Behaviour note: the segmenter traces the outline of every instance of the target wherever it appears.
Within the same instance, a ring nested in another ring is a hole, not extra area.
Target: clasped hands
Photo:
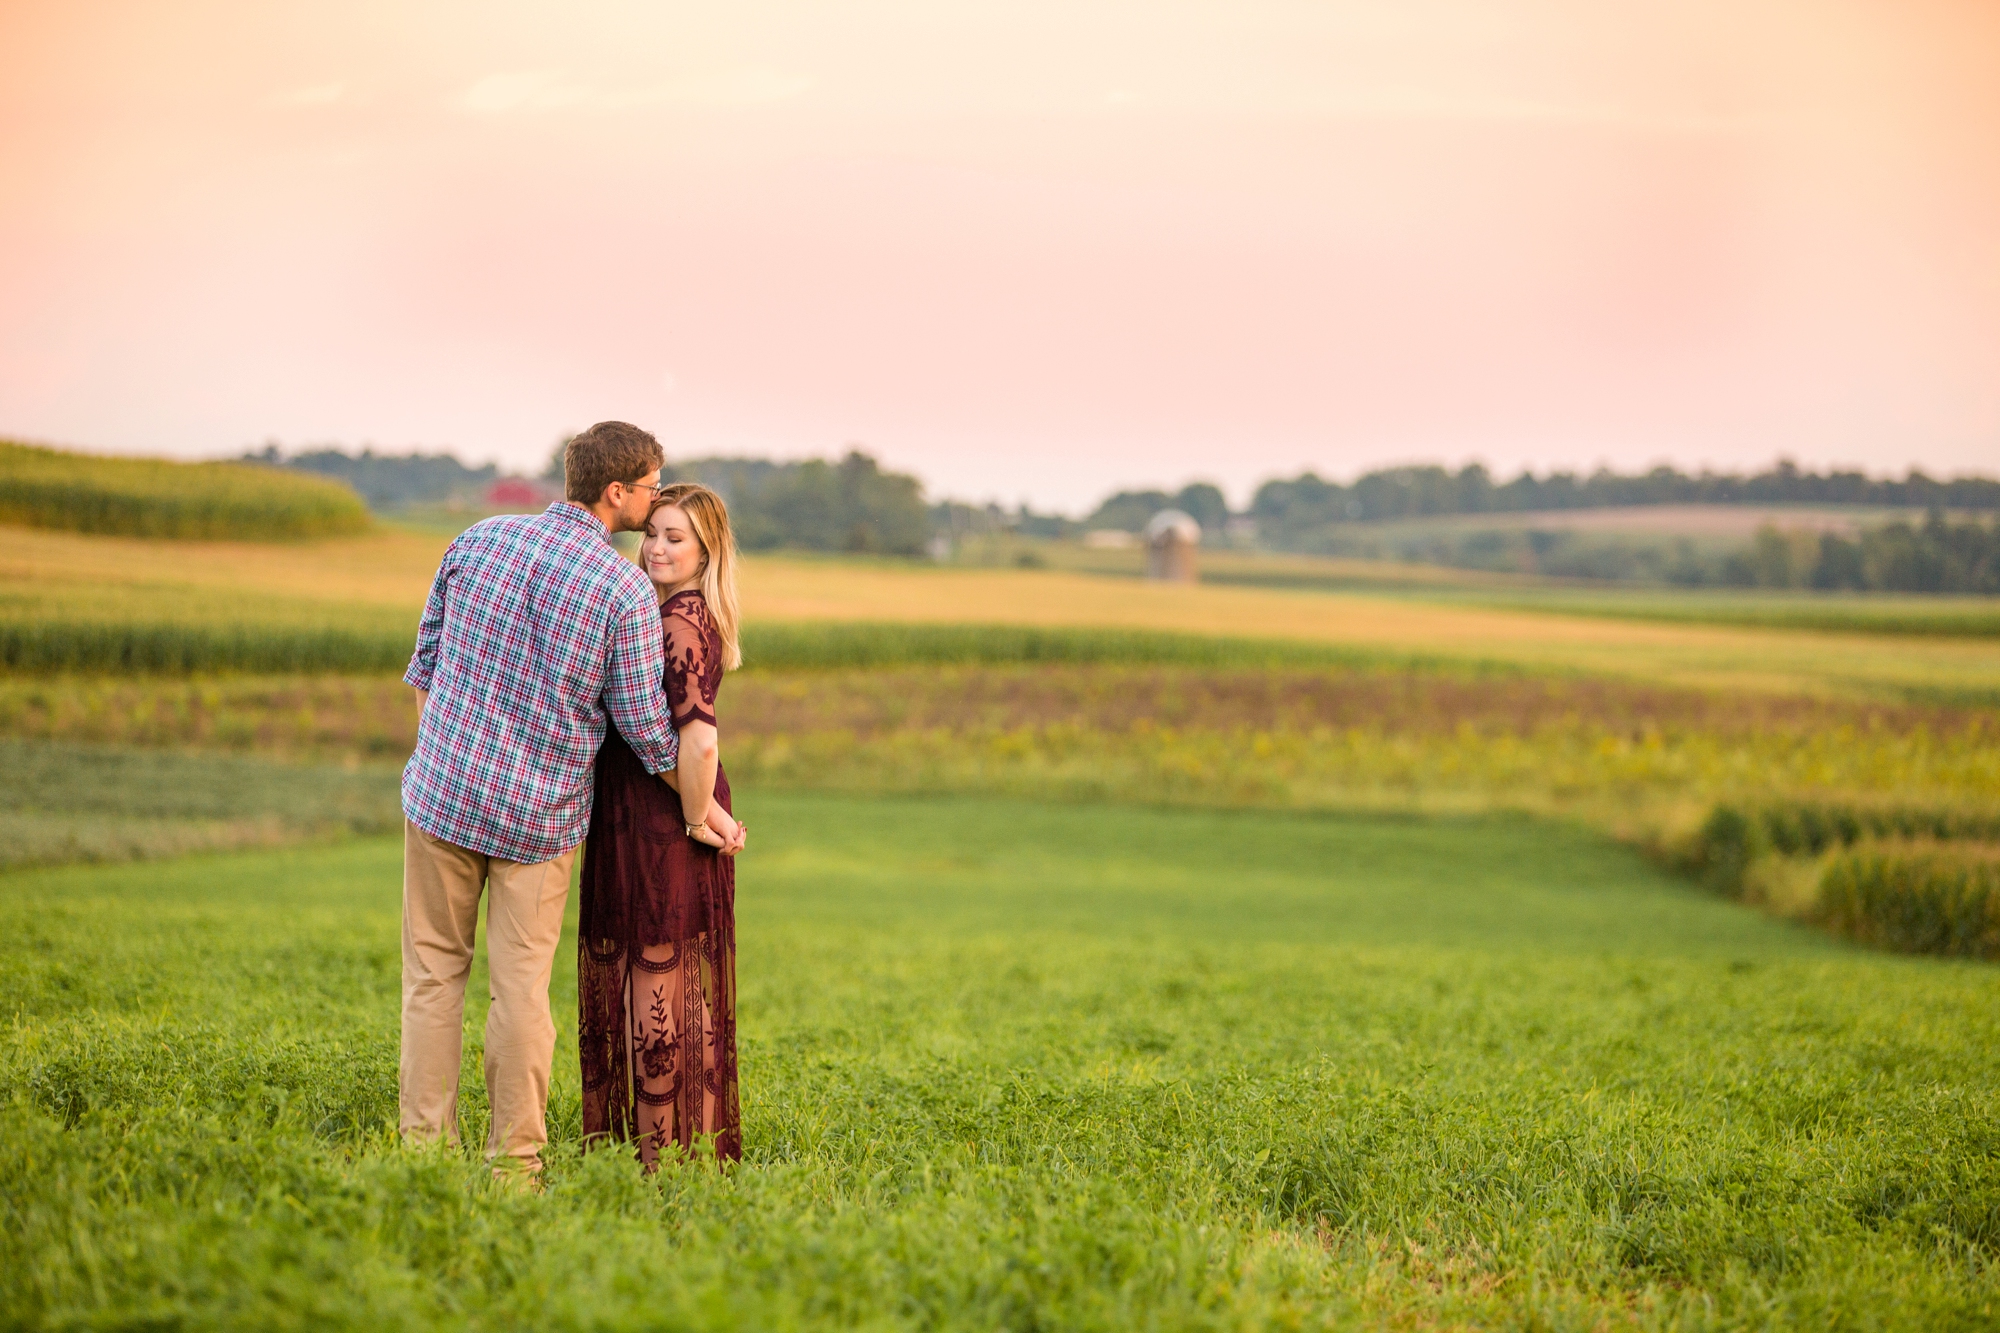
[[[688,827],[688,836],[693,840],[716,848],[724,855],[733,857],[742,851],[747,841],[747,824],[736,820],[718,806],[712,805],[703,825]]]

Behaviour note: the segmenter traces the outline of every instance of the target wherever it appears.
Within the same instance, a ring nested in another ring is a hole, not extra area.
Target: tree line
[[[884,469],[869,455],[852,449],[842,459],[779,462],[766,459],[714,457],[669,460],[662,472],[667,480],[699,481],[719,491],[729,503],[740,546],[754,551],[784,548],[840,552],[916,555],[925,551],[932,529],[918,478]],[[332,477],[352,486],[373,510],[390,512],[410,506],[451,503],[478,504],[500,475],[494,464],[471,468],[449,453],[378,454],[368,447],[353,455],[338,447],[318,447],[288,455],[273,444],[240,460]],[[562,444],[558,444],[537,479],[559,495],[562,482]]]
[[[1942,512],[1934,508],[1920,525],[1898,520],[1848,538],[1834,533],[1784,532],[1771,525],[1759,530],[1748,550],[1725,558],[1722,581],[1739,586],[1946,593],[2000,593],[2000,519],[1986,525],[1976,521],[1948,522]]]
[[[1280,543],[1288,534],[1336,523],[1431,516],[1677,504],[1781,504],[1862,505],[1917,509],[2000,510],[2000,480],[1975,476],[1935,479],[1913,468],[1904,479],[1872,478],[1858,471],[1807,472],[1786,459],[1756,474],[1684,473],[1665,465],[1640,474],[1622,474],[1604,469],[1585,475],[1557,470],[1539,478],[1527,470],[1507,482],[1496,482],[1485,467],[1473,463],[1454,473],[1437,466],[1398,467],[1368,472],[1349,485],[1326,481],[1309,471],[1291,480],[1270,480],[1258,489],[1247,512]]]
[[[1328,531],[1313,552],[1349,558],[1393,560],[1475,570],[1586,580],[1680,586],[1942,593],[2000,593],[2000,520],[1985,524],[1973,517],[1953,523],[1936,509],[1920,523],[1898,519],[1851,535],[1764,525],[1749,540],[1725,549],[1668,534],[1532,529],[1441,529],[1381,532],[1354,525]]]
[[[840,459],[779,462],[764,459],[713,457],[669,461],[661,475],[673,480],[701,482],[721,494],[729,506],[739,545],[748,550],[796,549],[914,556],[925,551],[931,535],[931,519],[924,503],[922,484],[916,477],[883,469],[875,459],[855,449]]]
[[[1418,560],[1461,567],[1682,585],[1937,592],[2000,592],[2000,522],[1948,521],[1941,509],[2000,510],[2000,481],[1976,476],[1937,480],[1913,469],[1904,479],[1876,479],[1857,473],[1803,471],[1787,461],[1757,475],[1687,474],[1663,467],[1638,475],[1550,473],[1494,484],[1484,468],[1401,467],[1370,472],[1346,486],[1307,473],[1261,486],[1244,515],[1233,515],[1220,488],[1198,481],[1177,490],[1121,491],[1109,497],[1085,520],[944,501],[927,507],[919,478],[885,469],[870,455],[852,449],[840,459],[791,461],[715,456],[668,461],[664,476],[709,484],[729,501],[740,544],[747,550],[795,549],[908,556],[923,553],[936,533],[952,538],[1003,528],[1035,537],[1066,538],[1095,527],[1136,531],[1163,508],[1192,514],[1207,532],[1220,534],[1232,517],[1254,519],[1258,544],[1272,549]],[[1672,503],[1884,505],[1932,508],[1924,522],[1895,521],[1855,535],[1764,529],[1742,549],[1718,554],[1685,542],[1627,543],[1614,535],[1539,531],[1408,534],[1385,540],[1361,525],[1375,519]],[[448,453],[391,455],[324,447],[287,456],[272,445],[243,459],[345,480],[376,510],[478,498],[499,476],[494,465],[470,468]],[[562,454],[559,445],[539,479],[560,487]]]
[[[286,455],[277,444],[268,444],[263,450],[244,453],[240,461],[318,474],[344,482],[361,496],[371,510],[384,511],[414,505],[474,500],[498,479],[498,468],[491,464],[472,469],[449,453],[423,454],[414,451],[405,455],[377,454],[370,446],[353,455],[338,447],[323,446]]]

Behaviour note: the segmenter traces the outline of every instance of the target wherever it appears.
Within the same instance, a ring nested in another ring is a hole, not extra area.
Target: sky
[[[108,451],[219,457],[266,443],[438,450],[533,470],[563,434],[608,417],[646,425],[676,454],[831,455],[854,443],[948,495],[1079,511],[1113,488],[1215,480],[1240,504],[1264,478],[1419,461],[1518,467],[1761,467],[1779,456],[1881,472],[2000,470],[2000,10],[1991,0],[993,0],[753,0],[716,4],[6,0],[0,32],[0,435]]]

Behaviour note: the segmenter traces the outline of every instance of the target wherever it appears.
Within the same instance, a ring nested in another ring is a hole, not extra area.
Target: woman
[[[685,1156],[699,1137],[711,1140],[718,1159],[736,1160],[741,1154],[735,1035],[734,857],[746,837],[729,812],[730,790],[719,761],[715,707],[722,673],[740,664],[734,542],[724,502],[706,487],[678,482],[661,488],[653,503],[640,548],[641,563],[659,591],[667,660],[666,690],[680,744],[678,769],[651,777],[614,727],[609,728],[597,763],[595,801],[581,875],[578,981],[584,1137],[637,1140],[644,1169],[652,1171],[669,1143]]]

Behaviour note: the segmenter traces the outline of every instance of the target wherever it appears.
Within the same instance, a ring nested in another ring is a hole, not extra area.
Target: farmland
[[[1584,671],[1677,686],[1985,704],[2000,698],[2000,640],[1964,633],[1925,635],[1921,648],[1871,630],[1866,616],[1838,632],[1749,624],[1704,624],[1689,610],[1650,624],[1644,614],[1660,604],[1648,595],[1593,594],[1570,605],[1481,605],[1464,595],[1409,594],[1392,586],[1368,591],[1214,585],[1179,589],[1061,570],[927,568],[898,562],[762,557],[745,562],[745,613],[750,624],[972,623],[1158,632],[1310,644],[1377,660],[1500,664],[1542,671]],[[174,658],[173,644],[222,642],[220,670],[229,651],[243,651],[260,670],[323,651],[328,669],[352,669],[357,658],[373,669],[407,651],[412,624],[446,538],[394,529],[311,545],[261,546],[80,536],[0,527],[0,647],[16,666],[62,667]],[[1953,619],[1986,614],[1986,602],[1932,600],[1921,613],[1953,628]],[[1500,591],[1485,596],[1524,602],[1550,594]],[[24,645],[44,658],[22,660]]]
[[[271,469],[230,463],[192,464],[76,453],[0,440],[0,522],[86,532],[139,534],[174,539],[236,539],[294,541],[358,532],[369,526],[365,508],[350,489],[315,478],[281,474]]]
[[[488,1193],[467,1157],[393,1151],[382,1131],[394,1103],[397,852],[394,842],[14,876],[4,900],[8,1041],[0,1295],[11,1324],[474,1325],[648,1322],[683,1327],[1301,1327],[1343,1322],[1561,1328],[1991,1326],[2000,1189],[1990,1131],[2000,986],[1990,968],[1862,954],[1703,896],[1584,831],[1528,821],[1408,822],[769,794],[754,799],[764,845],[741,904],[747,1163],[725,1176],[697,1166],[646,1184],[615,1154],[576,1155],[574,1048],[559,1052],[551,1191],[539,1200]],[[575,1003],[559,966],[558,1014]]]
[[[0,833],[0,991],[11,1026],[0,1042],[0,1322],[30,1327],[218,1324],[392,1327],[651,1323],[685,1327],[1993,1327],[2000,1293],[2000,1168],[1990,1129],[2000,985],[1982,941],[2000,942],[2000,883],[1990,849],[2000,805],[2000,647],[1982,601],[1628,592],[1289,557],[1218,558],[1199,588],[1148,586],[1101,551],[1058,569],[756,556],[744,570],[749,664],[723,691],[724,749],[754,841],[740,868],[746,1162],[641,1181],[620,1155],[579,1153],[572,969],[558,955],[555,1149],[545,1198],[489,1193],[475,1157],[394,1147],[398,763],[414,741],[415,705],[395,676],[446,533],[379,525],[355,536],[268,545],[0,529]],[[478,1141],[481,981],[467,1015],[468,1138]]]

